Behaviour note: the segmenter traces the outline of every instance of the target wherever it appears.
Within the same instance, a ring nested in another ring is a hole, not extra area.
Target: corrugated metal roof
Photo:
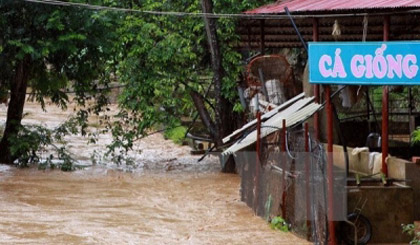
[[[309,98],[304,98],[297,101],[291,105],[286,109],[276,114],[266,121],[262,123],[261,128],[261,138],[265,137],[281,129],[282,129],[282,125],[283,119],[286,120],[286,127],[290,127],[302,122],[307,119],[317,111],[321,106],[321,105],[311,102],[315,98],[311,97]],[[258,131],[254,130],[245,137],[246,138],[241,139],[224,151],[222,154],[225,155],[233,154],[238,151],[256,142],[257,136],[257,132]]]
[[[302,99],[305,95],[305,93],[302,93],[280,105],[272,110],[262,115],[261,120],[265,121],[286,108],[297,101],[297,100]],[[253,119],[255,120],[249,122],[239,129],[233,132],[229,135],[224,138],[223,139],[223,143],[227,143],[227,142],[231,141],[232,138],[242,133],[248,129],[256,125],[257,123],[257,119]]]
[[[251,14],[272,14],[285,13],[284,8],[288,7],[289,11],[294,12],[305,12],[328,11],[340,11],[344,10],[365,9],[376,9],[413,8],[420,7],[420,0],[373,0],[369,1],[365,0],[286,0],[284,1],[278,1],[272,4],[266,5],[253,10],[247,11],[244,13]]]

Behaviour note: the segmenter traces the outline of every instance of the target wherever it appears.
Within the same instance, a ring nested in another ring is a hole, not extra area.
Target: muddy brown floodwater
[[[0,164],[0,244],[193,244],[308,244],[292,234],[273,231],[262,218],[253,215],[252,210],[239,200],[240,176],[220,173],[217,158],[208,158],[203,162],[197,164],[197,157],[188,155],[188,147],[177,146],[166,140],[160,135],[154,135],[138,143],[142,151],[134,156],[139,165],[127,172],[111,164],[100,164],[72,172],[50,171],[41,171],[34,168],[20,169]],[[50,109],[50,115],[44,114],[36,105],[30,104],[25,111],[29,114],[23,123],[41,121],[53,124],[60,118],[64,120],[68,114]],[[82,146],[84,141],[74,135],[71,144],[82,160],[92,148],[100,149],[100,145]],[[4,120],[5,108],[0,107],[0,119]]]

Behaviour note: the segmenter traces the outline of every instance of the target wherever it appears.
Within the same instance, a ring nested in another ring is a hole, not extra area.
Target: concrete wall
[[[406,169],[406,182],[409,186],[413,187],[414,195],[414,218],[416,221],[420,221],[420,164],[409,163],[405,165]]]
[[[357,173],[361,175],[370,175],[374,174],[373,169],[369,169],[369,153],[367,152],[362,152],[357,155],[352,155],[353,148],[349,147],[347,147],[348,154],[349,160],[349,168],[350,172],[355,173]],[[344,169],[345,167],[345,156],[343,153],[343,147],[339,145],[334,145],[333,149],[334,155],[333,154],[334,160],[334,164],[339,167]]]
[[[364,186],[360,187],[349,187],[348,202],[348,208],[349,212],[360,206],[366,199],[366,205],[363,207],[362,214],[369,219],[372,226],[372,237],[369,244],[397,243],[408,242],[410,241],[409,237],[402,233],[401,224],[406,224],[413,223],[413,217],[414,205],[413,192],[412,188],[407,188],[395,186],[388,187],[378,186]]]
[[[361,213],[370,220],[373,230],[371,244],[405,242],[409,241],[409,237],[401,233],[401,224],[407,224],[420,219],[420,166],[401,159],[390,157],[388,164],[390,177],[398,179],[408,179],[400,185],[383,186],[378,182],[371,184],[367,183],[361,187],[351,186],[347,187],[348,193],[348,213],[352,212],[356,207],[360,207],[360,201],[367,201]],[[263,140],[262,164],[259,170],[258,186],[255,188],[256,155],[240,159],[236,159],[241,177],[241,199],[260,216],[268,219],[278,215],[282,215],[282,202],[283,194],[281,173],[274,171],[264,160],[264,153],[278,151],[278,144],[267,144],[271,142],[278,142],[279,135],[275,134]],[[287,193],[286,202],[288,219],[297,234],[305,237],[307,230],[302,222],[306,217],[306,200],[292,184]],[[350,172],[357,172],[362,175],[369,175],[373,173],[368,167],[369,153],[364,152],[356,156],[349,154]],[[345,164],[342,147],[335,145],[334,150],[334,164],[340,168],[344,168]],[[255,145],[246,148],[248,152],[255,152]],[[253,199],[257,192],[257,200]],[[350,153],[354,149],[348,148]],[[281,166],[280,161],[276,165]]]
[[[420,220],[420,164],[416,164],[406,160],[393,157],[389,157],[387,162],[388,170],[388,177],[394,179],[403,180],[402,182],[413,189],[414,209],[414,220]],[[363,175],[370,175],[374,173],[368,166],[369,156],[369,152],[363,152],[355,156],[351,154],[353,148],[348,148],[349,156],[349,166],[350,172],[357,173]],[[342,146],[334,145],[334,161],[335,165],[341,167],[339,168],[344,168],[345,164],[343,150]],[[378,178],[381,176],[373,176]]]

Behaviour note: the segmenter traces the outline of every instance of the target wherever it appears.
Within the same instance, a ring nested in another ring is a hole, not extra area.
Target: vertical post
[[[305,169],[306,189],[306,213],[307,219],[306,217],[307,236],[307,240],[309,240],[311,236],[311,217],[310,198],[311,200],[310,191],[310,182],[309,184],[310,178],[310,174],[309,147],[309,130],[308,123],[304,123],[304,131],[305,149],[305,153],[304,159]]]
[[[388,86],[385,86],[383,90],[382,103],[382,172],[387,178],[388,174],[388,171],[386,161],[386,159],[388,155],[388,142],[389,138],[388,137],[389,132],[388,128],[389,124],[389,91]],[[389,39],[390,20],[390,16],[386,16],[384,17],[383,30],[383,37],[384,41],[388,41]]]
[[[369,90],[369,86],[366,86],[366,105],[367,119],[369,122],[370,118],[370,107],[369,102],[370,100],[369,95],[370,97]],[[370,128],[370,122],[369,124],[369,130]]]
[[[411,133],[411,129],[415,129],[415,127],[414,123],[412,119],[412,111],[413,107],[412,100],[412,89],[410,86],[408,89],[409,109],[408,107],[409,111],[409,123],[410,135]],[[411,137],[409,137],[409,140],[410,144],[412,143],[411,141]]]
[[[282,121],[282,146],[281,150],[284,152],[286,152],[286,121],[284,118]]]
[[[313,42],[315,42],[319,41],[319,37],[318,20],[317,18],[313,18]],[[314,127],[315,133],[314,131],[315,137],[315,139],[319,140],[319,114],[317,111],[314,115]],[[314,94],[315,100],[314,98],[315,103],[320,103],[319,92],[320,94],[320,87],[318,84],[314,84],[313,87]]]
[[[259,189],[258,191],[259,180],[260,162],[260,153],[261,149],[260,148],[261,144],[260,140],[261,130],[261,113],[258,109],[257,114],[257,131],[256,150],[256,157],[255,172],[254,185],[255,189],[254,198],[254,207],[255,213],[257,213],[258,207],[258,195]]]
[[[248,44],[249,51],[250,50],[252,49],[251,40],[251,26],[249,25],[248,24],[247,29]]]
[[[261,55],[264,55],[265,53],[265,29],[264,31],[265,20],[263,19],[261,20],[260,21],[260,49]]]
[[[287,176],[286,175],[286,166],[287,168],[286,159],[287,161],[286,154],[286,136],[287,138],[286,131],[286,121],[287,120],[283,119],[282,124],[282,145],[281,149],[282,153],[281,152],[282,158],[282,168],[283,172],[282,173],[282,204],[281,208],[282,212],[282,216],[286,221],[286,195],[287,195],[286,191],[287,187],[286,180]]]
[[[330,236],[329,237],[329,244],[337,244],[335,233],[334,214],[334,181],[333,166],[334,168],[333,159],[333,111],[331,99],[331,90],[330,86],[325,86],[326,107],[327,113],[327,153],[328,151],[327,158],[327,167],[328,189],[328,228]]]
[[[260,157],[261,151],[260,147],[261,145],[260,139],[261,141],[260,137],[261,133],[261,113],[258,109],[257,114],[257,137],[256,146],[257,158],[259,161]]]
[[[409,113],[410,119],[411,119],[413,107],[412,100],[412,89],[410,86],[408,89],[409,105]]]

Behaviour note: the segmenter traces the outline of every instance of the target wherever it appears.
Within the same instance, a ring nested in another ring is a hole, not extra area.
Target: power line
[[[94,10],[103,11],[113,11],[135,13],[141,14],[158,15],[176,16],[180,17],[209,18],[219,19],[224,18],[231,18],[257,20],[268,19],[279,20],[283,19],[287,21],[288,17],[286,14],[279,14],[275,13],[269,14],[223,14],[195,12],[185,12],[163,11],[159,11],[139,10],[126,8],[112,7],[98,5],[94,5],[82,3],[78,3],[55,0],[22,0],[22,1],[34,3],[51,5],[69,7],[76,7]],[[374,16],[396,14],[419,13],[420,9],[410,9],[412,10],[397,11],[393,12],[361,13],[335,14],[303,14],[293,15],[293,18],[322,18],[345,17],[353,17],[370,15]]]
[[[204,17],[209,18],[252,18],[250,17],[261,19],[265,19],[268,17],[265,15],[259,15],[237,14],[216,14],[212,13],[192,12],[185,12],[163,11],[159,11],[139,10],[126,8],[112,7],[79,3],[69,2],[53,0],[22,0],[24,1],[34,3],[38,3],[52,5],[70,7],[79,7],[94,10],[104,11],[108,10],[122,12],[127,12],[143,14],[158,15],[166,15],[182,17],[193,17],[200,18]],[[280,19],[284,19],[284,16],[277,15],[279,16],[272,16],[273,18]]]
[[[62,93],[67,94],[85,93],[90,93],[103,91],[115,89],[124,88],[128,86],[126,85],[118,85],[116,86],[109,87],[103,88],[98,88],[89,90],[85,90],[75,91],[77,90],[69,91],[61,91]],[[18,91],[16,94],[36,95],[42,94],[46,94],[47,93],[36,92],[32,92],[20,93]],[[7,92],[7,95],[11,96],[11,92]]]

